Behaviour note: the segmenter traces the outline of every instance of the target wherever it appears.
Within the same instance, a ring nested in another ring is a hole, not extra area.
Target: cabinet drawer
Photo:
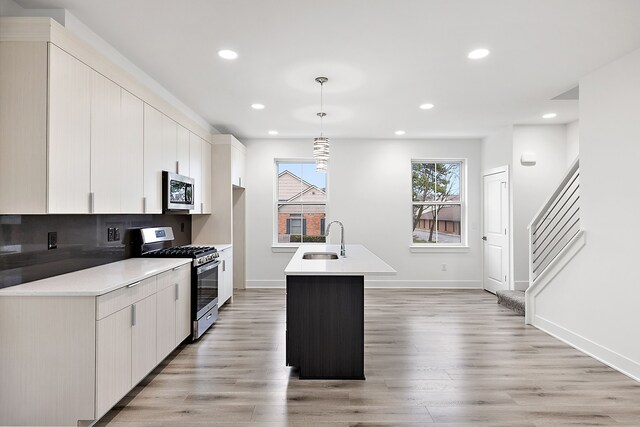
[[[157,290],[159,292],[168,287],[174,285],[181,283],[184,281],[190,282],[191,278],[191,271],[190,264],[186,264],[163,273],[157,276],[158,278]]]
[[[103,295],[97,297],[96,308],[96,319],[99,320],[151,295],[156,293],[157,285],[157,278],[154,276],[128,285],[124,287]]]

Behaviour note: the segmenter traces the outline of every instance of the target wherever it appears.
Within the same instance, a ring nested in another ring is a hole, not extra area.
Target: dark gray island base
[[[339,379],[364,380],[364,276],[344,276],[322,275],[318,276],[288,275],[286,279],[287,294],[286,305],[287,325],[286,340],[286,366],[299,367],[299,379]]]

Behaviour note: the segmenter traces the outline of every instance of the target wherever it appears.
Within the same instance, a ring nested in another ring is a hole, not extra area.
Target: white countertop
[[[102,265],[61,275],[0,289],[0,297],[7,296],[96,296],[104,294],[130,284],[185,264],[189,264],[193,260],[185,258],[131,258],[125,260]]]
[[[340,245],[327,245],[309,244],[300,246],[291,259],[285,270],[285,275],[387,275],[396,273],[396,271],[382,260],[363,246],[358,244],[352,244],[346,245],[346,257],[335,260],[306,260],[302,259],[303,254],[309,252],[329,252],[340,253]]]

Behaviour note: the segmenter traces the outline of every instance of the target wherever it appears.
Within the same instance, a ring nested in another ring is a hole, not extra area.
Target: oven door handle
[[[197,268],[196,273],[200,274],[207,271],[212,269],[218,267],[220,263],[220,260],[216,260],[211,262]]]

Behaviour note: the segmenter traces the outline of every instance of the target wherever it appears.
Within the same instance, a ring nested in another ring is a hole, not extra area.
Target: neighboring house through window
[[[325,173],[316,172],[314,160],[276,160],[276,178],[275,217],[274,244],[288,244],[324,242],[327,195],[327,182]]]
[[[465,244],[465,220],[464,169],[464,164],[462,160],[443,161],[439,160],[412,160],[412,218],[413,234],[412,243],[416,246],[460,246]]]

